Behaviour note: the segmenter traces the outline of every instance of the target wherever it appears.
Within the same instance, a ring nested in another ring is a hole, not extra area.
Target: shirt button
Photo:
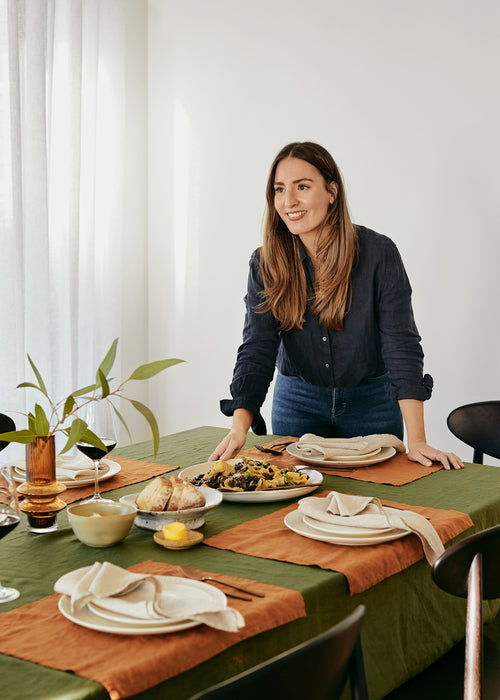
[[[326,363],[325,366],[327,368],[331,367],[330,366],[329,363]]]
[[[322,340],[326,342],[327,341],[327,337],[323,337]]]

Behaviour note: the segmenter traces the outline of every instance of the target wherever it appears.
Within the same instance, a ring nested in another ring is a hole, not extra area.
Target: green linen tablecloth
[[[53,593],[53,584],[63,573],[94,562],[107,560],[124,567],[150,559],[227,573],[300,590],[306,603],[307,617],[242,642],[195,668],[135,697],[143,699],[170,698],[174,700],[189,698],[198,691],[256,664],[314,635],[336,623],[362,602],[368,607],[362,636],[370,699],[377,700],[433,662],[463,636],[465,625],[465,602],[441,591],[431,580],[429,565],[425,559],[358,595],[349,596],[345,576],[331,571],[251,557],[202,545],[186,551],[167,551],[154,543],[151,531],[135,527],[123,543],[111,548],[94,550],[76,541],[64,511],[58,517],[58,530],[54,533],[34,536],[27,533],[23,523],[0,543],[0,580],[7,585],[15,585],[22,593],[17,601],[2,605],[0,612],[0,634],[9,635],[2,623],[1,613]],[[500,522],[500,471],[495,467],[467,464],[463,471],[439,471],[407,485],[398,487],[358,481],[344,477],[324,476],[324,487],[349,493],[370,495],[406,503],[459,510],[469,514],[475,527],[459,537]],[[109,698],[107,692],[98,683],[0,654],[0,693],[3,700],[84,700]],[[201,427],[162,438],[156,462],[184,467],[204,461],[226,432],[223,428]],[[282,507],[285,503],[252,505],[225,502],[207,514],[203,529],[206,538],[246,520],[250,520]],[[147,442],[116,450],[116,456],[153,461],[152,444]],[[132,485],[111,492],[112,499],[140,490],[142,486]],[[274,437],[249,435],[246,447],[269,441]],[[486,603],[485,619],[494,617],[498,605]]]

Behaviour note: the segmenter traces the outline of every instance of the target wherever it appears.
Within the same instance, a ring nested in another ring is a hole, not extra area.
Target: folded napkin
[[[325,498],[313,497],[307,497],[300,500],[298,506],[300,512],[322,522],[343,526],[364,527],[376,529],[384,529],[390,527],[414,533],[420,538],[426,558],[431,565],[444,550],[443,543],[431,523],[423,516],[413,511],[396,509],[392,507],[383,506],[379,498],[348,495],[333,491]]]
[[[376,434],[351,438],[325,438],[312,434],[308,433],[303,435],[296,444],[297,451],[305,456],[321,456],[325,459],[332,459],[343,456],[362,456],[376,449],[384,447],[393,447],[399,452],[405,452],[406,450],[404,443],[394,435],[388,434]]]
[[[196,591],[181,598],[168,593],[168,577],[134,573],[107,562],[96,562],[91,566],[84,567],[68,573],[59,578],[54,587],[55,592],[69,596],[72,613],[78,610],[90,603],[102,609],[142,620],[195,620],[217,629],[235,632],[246,625],[244,619],[236,609],[222,605],[212,599],[196,595]]]
[[[65,481],[73,480],[77,481],[79,480],[93,478],[95,474],[95,470],[90,459],[82,455],[58,455],[56,458],[56,478]],[[24,459],[12,462],[17,473],[24,476],[26,471],[26,464]],[[101,462],[98,472],[99,477],[105,475],[109,470],[109,466]]]

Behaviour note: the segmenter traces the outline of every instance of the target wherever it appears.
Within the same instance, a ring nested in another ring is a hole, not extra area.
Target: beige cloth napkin
[[[107,562],[96,562],[91,566],[87,566],[65,574],[55,583],[54,590],[70,597],[70,606],[73,613],[91,602],[96,606],[104,610],[119,613],[142,620],[180,620],[191,619],[217,629],[234,632],[246,625],[240,612],[201,595],[196,595],[196,591],[181,598],[168,594],[168,577],[134,573]]]
[[[95,472],[92,461],[88,458],[82,455],[58,455],[56,458],[56,478],[65,481],[74,480],[76,481],[95,477]],[[24,458],[10,463],[15,467],[16,473],[24,477],[25,476],[26,464]],[[98,473],[101,477],[109,471],[109,465],[101,463]]]
[[[332,459],[343,456],[362,456],[376,449],[384,447],[393,447],[399,452],[405,452],[406,450],[404,443],[394,435],[388,434],[376,434],[351,438],[325,438],[309,433],[303,435],[296,444],[296,450],[305,456],[321,456],[325,459]]]
[[[348,495],[333,491],[325,498],[313,497],[307,497],[300,500],[298,506],[300,512],[322,522],[343,526],[364,527],[376,529],[384,529],[390,527],[414,533],[420,538],[426,558],[431,565],[444,550],[443,543],[432,524],[423,516],[415,512],[407,510],[401,510],[383,505],[378,498]]]

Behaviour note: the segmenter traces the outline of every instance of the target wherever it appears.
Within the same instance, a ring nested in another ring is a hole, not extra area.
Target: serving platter
[[[310,469],[301,469],[301,472],[309,476],[309,482],[305,485],[270,489],[258,491],[229,491],[217,489],[222,496],[224,500],[232,502],[247,503],[256,503],[275,502],[305,496],[318,488],[323,481],[323,476],[320,472]],[[207,462],[194,465],[184,469],[179,472],[179,477],[185,480],[190,480],[209,471],[214,462]],[[232,465],[242,460],[241,458],[223,460]]]

